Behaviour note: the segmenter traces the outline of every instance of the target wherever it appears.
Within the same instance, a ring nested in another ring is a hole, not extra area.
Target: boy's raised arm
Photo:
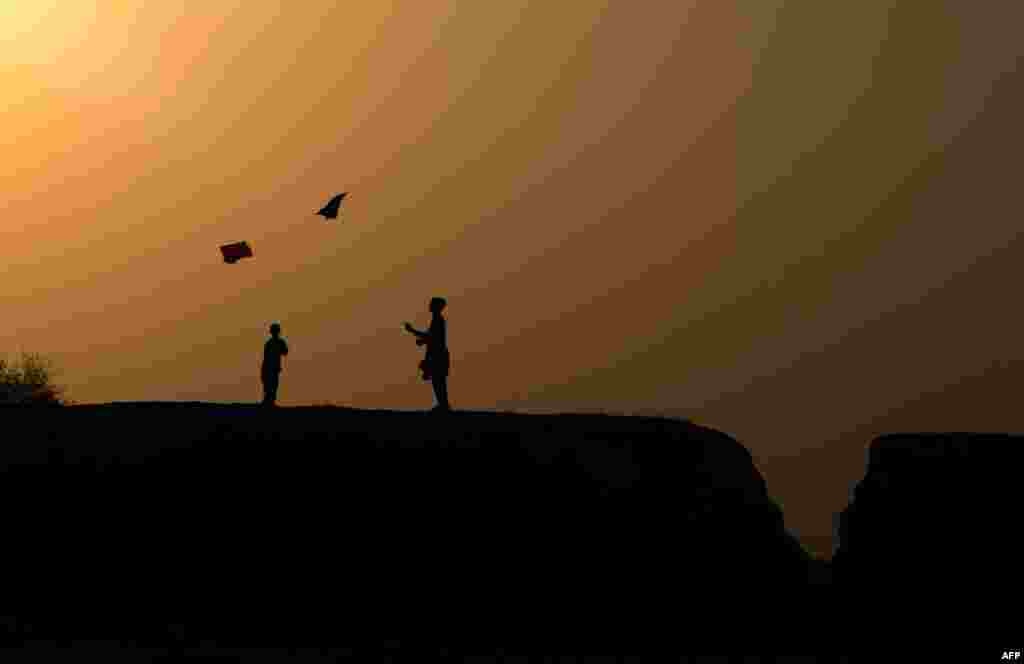
[[[404,326],[407,331],[421,338],[425,338],[429,337],[429,333],[415,329],[410,323],[406,322]]]

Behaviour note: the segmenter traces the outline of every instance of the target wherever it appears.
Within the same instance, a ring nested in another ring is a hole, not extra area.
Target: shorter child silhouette
[[[282,368],[281,363],[282,356],[288,355],[288,347],[284,339],[280,337],[281,327],[277,322],[269,327],[271,338],[266,341],[264,348],[263,361],[261,367],[261,378],[264,394],[262,405],[269,407],[275,407],[280,374]]]

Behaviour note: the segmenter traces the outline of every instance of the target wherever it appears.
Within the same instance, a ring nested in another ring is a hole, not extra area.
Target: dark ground
[[[678,420],[580,415],[538,416],[467,412],[448,415],[310,407],[263,411],[254,406],[161,403],[4,410],[0,464],[6,512],[3,562],[7,575],[0,616],[0,634],[22,654],[108,641],[171,656],[230,648],[302,648],[310,661],[420,653],[611,652],[877,652],[892,623],[872,627],[899,578],[871,585],[884,561],[912,560],[903,552],[888,560],[872,552],[864,509],[836,559],[845,586],[831,584],[832,565],[811,559],[788,532],[747,450],[727,435]]]

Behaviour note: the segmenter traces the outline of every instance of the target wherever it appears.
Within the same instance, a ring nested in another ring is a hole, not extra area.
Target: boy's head
[[[444,309],[446,305],[446,300],[441,297],[433,297],[430,301],[429,308],[430,312],[436,314],[440,313]]]
[[[275,337],[279,336],[281,331],[281,326],[277,323],[272,323],[269,329],[271,335]]]

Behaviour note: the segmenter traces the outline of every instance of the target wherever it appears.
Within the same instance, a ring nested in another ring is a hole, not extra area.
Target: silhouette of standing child
[[[420,364],[420,368],[423,373],[423,380],[431,381],[437,403],[433,411],[451,411],[448,399],[447,382],[450,366],[450,357],[446,337],[446,322],[441,313],[446,305],[446,299],[439,297],[435,297],[430,300],[429,309],[432,315],[431,324],[427,331],[416,330],[409,322],[404,323],[405,330],[417,336],[417,345],[427,345],[425,357]]]
[[[280,337],[281,328],[280,324],[275,323],[270,326],[269,330],[271,337],[265,344],[261,372],[261,379],[263,384],[264,396],[262,404],[270,407],[275,406],[281,368],[281,357],[288,355],[288,347],[284,339]]]

